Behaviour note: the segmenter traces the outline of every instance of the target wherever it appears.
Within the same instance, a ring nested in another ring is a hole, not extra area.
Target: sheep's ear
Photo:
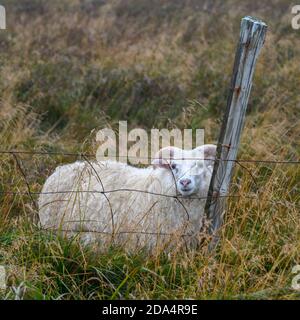
[[[204,150],[204,155],[205,159],[209,159],[214,160],[216,157],[216,153],[217,147],[216,145],[208,144],[203,146]]]
[[[170,146],[161,149],[157,152],[152,162],[153,167],[155,168],[159,167],[169,169],[171,160],[175,158],[174,157],[176,149],[180,150],[179,148],[175,148],[175,147]]]
[[[217,146],[212,144],[207,144],[196,148],[196,150],[203,152],[203,156],[206,161],[205,162],[207,166],[212,165],[213,165],[214,162],[208,160],[213,160],[216,158],[216,154]]]

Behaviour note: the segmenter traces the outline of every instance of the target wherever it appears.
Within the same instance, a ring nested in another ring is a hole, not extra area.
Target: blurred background
[[[214,142],[217,138],[228,91],[237,41],[239,37],[240,19],[246,15],[253,15],[265,21],[269,26],[266,43],[259,58],[248,109],[247,128],[243,142],[256,152],[266,152],[287,158],[298,152],[295,147],[299,134],[300,97],[298,91],[300,80],[299,44],[300,32],[291,28],[291,2],[283,0],[257,1],[156,0],[152,1],[142,0],[71,0],[54,1],[34,0],[10,0],[2,1],[7,13],[7,30],[0,32],[0,78],[1,124],[11,122],[18,125],[13,132],[7,133],[4,140],[20,147],[30,144],[36,147],[44,140],[44,147],[49,147],[53,141],[56,149],[59,145],[69,148],[82,143],[94,128],[113,126],[120,120],[128,120],[129,126],[149,129],[153,127],[205,128],[207,142]],[[24,129],[16,129],[24,124]]]

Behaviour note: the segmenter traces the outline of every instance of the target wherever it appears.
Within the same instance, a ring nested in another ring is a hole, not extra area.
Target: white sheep
[[[208,190],[212,172],[213,161],[199,159],[214,159],[217,147],[213,145],[205,145],[191,150],[183,150],[173,147],[162,148],[149,168],[137,168],[126,164],[113,161],[107,161],[91,162],[87,161],[74,163],[57,167],[54,173],[46,180],[39,198],[39,217],[43,228],[59,230],[67,234],[79,233],[81,238],[87,243],[96,243],[98,247],[105,248],[111,244],[120,245],[129,250],[135,250],[141,248],[150,249],[159,248],[164,249],[185,244],[191,244],[199,236],[199,232],[203,222],[205,200]]]

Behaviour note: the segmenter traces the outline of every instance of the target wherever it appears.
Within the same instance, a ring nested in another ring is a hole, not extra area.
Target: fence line
[[[85,193],[93,193],[102,194],[108,202],[110,209],[111,215],[112,231],[108,233],[96,230],[75,230],[69,229],[60,231],[67,232],[106,234],[111,237],[112,244],[114,241],[115,237],[121,234],[138,234],[145,235],[168,236],[174,236],[174,233],[151,232],[141,231],[121,231],[115,230],[114,215],[110,201],[107,195],[111,193],[120,192],[138,192],[164,197],[176,199],[186,212],[188,221],[190,220],[189,213],[181,200],[186,197],[177,194],[175,195],[171,195],[143,190],[125,188],[110,190],[105,190],[100,177],[87,156],[92,156],[84,153],[56,152],[34,151],[6,150],[0,150],[0,154],[8,154],[12,156],[16,162],[17,167],[21,174],[26,184],[27,192],[7,190],[1,190],[0,194],[5,195],[25,195],[29,196],[36,212],[38,211],[38,207],[36,201],[33,196],[35,195],[48,194],[62,194]],[[96,178],[102,187],[103,191],[93,190],[72,190],[45,192],[32,191],[28,182],[25,171],[22,166],[22,161],[18,159],[18,155],[22,154],[41,155],[45,156],[48,155],[52,156],[55,155],[80,156],[88,163],[96,174]],[[242,162],[259,163],[272,163],[295,164],[300,164],[300,161],[289,161],[259,160],[246,160],[240,159],[234,161],[251,176],[256,186],[257,184],[253,175],[250,170],[240,163]],[[260,195],[251,195],[247,194],[243,195],[237,194],[222,195],[218,194],[213,194],[213,202],[220,198],[242,198],[258,200],[259,201]],[[206,200],[207,196],[203,197],[188,197],[188,199],[195,200]],[[265,199],[273,204],[284,205],[281,201],[277,201],[270,199]],[[195,236],[183,233],[179,235],[182,238]],[[201,234],[204,232],[205,224],[204,222],[202,230],[199,230]],[[211,159],[205,159],[195,158],[199,160],[213,160]]]
[[[220,161],[229,162],[252,163],[258,163],[281,164],[293,164],[297,165],[300,164],[300,160],[273,160],[265,159],[267,160],[261,159],[218,159],[202,158],[194,157],[192,158],[175,158],[172,160],[199,160]],[[59,152],[33,151],[23,151],[15,150],[17,151],[7,150],[0,150],[0,154],[17,154],[40,155],[48,155],[53,156],[51,155],[64,156],[74,156],[86,158],[87,157],[96,157],[95,155],[86,153]],[[157,159],[158,158],[146,157],[139,157],[135,156],[136,159],[153,160]],[[119,158],[123,158],[128,156],[118,156]]]
[[[128,189],[124,188],[125,189],[117,189],[105,191],[89,190],[70,190],[46,192],[30,192],[31,195],[36,195],[63,194],[70,194],[87,193],[106,194],[118,192],[134,192],[143,193],[170,198],[178,199],[203,200],[207,198],[207,196],[203,197],[189,197],[187,198],[183,196],[178,196],[152,192],[145,190],[132,189]],[[257,197],[255,196],[243,195],[223,195],[217,197],[232,198],[236,198],[245,197],[251,199],[257,199]],[[28,192],[14,191],[0,191],[0,194],[22,195],[28,195]]]
[[[177,195],[169,195],[160,193],[156,193],[144,190],[132,189],[115,189],[113,190],[104,191],[90,190],[70,190],[46,192],[42,192],[30,191],[30,195],[36,195],[59,194],[75,194],[86,193],[106,194],[118,192],[136,192],[149,194],[157,196],[165,197],[169,198],[178,199],[203,200],[207,199],[207,196],[203,197],[189,197],[187,198],[183,196]],[[259,200],[260,195],[247,195],[234,194],[230,195],[215,195],[214,198],[244,198],[248,199]],[[29,192],[15,191],[7,190],[9,191],[0,191],[0,194],[7,195],[29,195]],[[270,199],[264,199],[264,201],[270,202],[276,204],[283,204],[282,201],[278,201]]]
[[[37,204],[33,196],[44,194],[66,194],[91,193],[102,194],[108,202],[111,209],[112,227],[112,232],[105,232],[94,230],[62,230],[60,231],[86,233],[90,232],[93,233],[106,234],[111,236],[113,241],[115,236],[119,234],[143,234],[167,236],[175,235],[172,232],[172,234],[157,232],[131,231],[115,231],[114,216],[110,201],[107,195],[111,193],[122,192],[134,192],[150,194],[152,195],[176,199],[186,212],[188,222],[189,220],[189,214],[181,200],[186,198],[184,196],[159,193],[143,190],[124,188],[109,190],[105,190],[100,177],[87,157],[92,155],[81,153],[59,152],[33,151],[7,150],[0,150],[0,154],[9,154],[14,158],[16,165],[24,180],[28,192],[6,190],[0,191],[0,194],[5,195],[14,195],[29,196],[35,210],[39,210]],[[41,155],[46,156],[48,155],[53,156],[57,155],[74,156],[82,157],[91,167],[96,174],[95,178],[97,179],[102,187],[103,191],[95,190],[70,190],[46,192],[42,192],[32,191],[29,183],[27,179],[26,174],[21,161],[17,157],[22,154]],[[277,161],[273,160],[251,160],[240,159],[236,160],[232,160],[248,173],[257,187],[257,184],[253,175],[250,170],[240,163],[262,163],[291,164],[295,165],[300,164],[300,161],[294,161],[281,160]],[[225,195],[215,194],[213,197],[213,201],[217,201],[218,198],[242,198],[251,199],[259,201],[260,199],[260,194],[253,195],[245,194],[244,195],[238,194],[233,194]],[[268,202],[275,204],[284,205],[283,201],[278,201],[270,199],[264,199]],[[191,200],[203,200],[207,199],[207,196],[203,197],[187,197]],[[191,159],[206,160],[212,161],[212,159],[191,158]],[[180,237],[192,236],[193,235],[181,234]]]
[[[125,188],[118,189],[112,190],[104,190],[104,187],[98,174],[89,160],[86,156],[94,156],[90,154],[81,153],[59,152],[33,151],[22,151],[18,150],[14,151],[10,150],[0,150],[0,154],[9,154],[13,156],[16,162],[17,166],[23,177],[27,188],[27,192],[13,191],[10,190],[6,191],[0,191],[0,194],[23,195],[28,195],[31,199],[36,209],[37,207],[32,195],[49,194],[57,194],[80,193],[94,193],[103,194],[107,198],[106,194],[117,192],[137,192],[149,194],[159,196],[177,199],[179,201],[186,198],[184,196],[176,195],[170,195],[159,193],[152,192],[145,190],[141,190]],[[77,156],[83,157],[86,162],[90,165],[96,174],[96,177],[102,187],[103,191],[93,190],[69,190],[53,192],[41,192],[31,191],[25,172],[17,156],[21,154],[42,155],[44,156],[48,155],[52,156],[56,155]],[[248,163],[266,163],[287,164],[291,164],[295,165],[300,164],[300,161],[277,160],[257,160],[253,159],[247,160],[243,159],[239,159],[233,160],[227,159],[223,161],[232,161],[233,161],[237,164],[250,175],[256,186],[257,184],[255,178],[250,170],[241,164],[241,162]],[[249,195],[216,195],[216,193],[213,197],[214,199],[219,198],[238,198],[242,197],[252,199],[258,199],[257,195],[253,196]],[[188,197],[189,199],[194,200],[203,200],[207,199],[207,196],[203,197]],[[213,160],[204,158],[185,158],[185,160],[191,159],[198,160],[203,160],[216,161],[217,159]],[[268,201],[274,202],[272,199]],[[220,159],[218,160],[222,161],[224,160]]]

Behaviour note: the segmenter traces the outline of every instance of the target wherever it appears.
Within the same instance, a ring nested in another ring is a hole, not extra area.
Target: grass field
[[[65,0],[57,1],[35,0],[9,0],[1,2],[7,10],[7,30],[0,30],[0,150],[13,150],[61,152],[95,152],[95,133],[97,129],[109,126],[115,128],[120,120],[127,120],[129,128],[205,128],[206,143],[216,143],[225,106],[241,19],[245,15],[257,16],[267,22],[269,32],[257,65],[239,157],[248,159],[299,160],[300,156],[300,31],[291,28],[291,2],[284,0],[260,1],[132,0]],[[0,265],[6,266],[8,290],[0,290],[0,297],[4,299],[149,299],[300,299],[300,293],[291,288],[292,268],[300,262],[300,165],[252,163],[245,165],[252,174],[240,167],[236,168],[232,190],[243,196],[230,199],[220,242],[215,252],[208,253],[205,246],[200,250],[168,255],[149,256],[144,253],[127,254],[122,248],[110,248],[106,254],[98,255],[88,248],[82,246],[77,238],[67,240],[39,229],[36,209],[30,197],[3,193],[4,191],[27,192],[26,180],[32,191],[39,192],[44,181],[58,164],[74,161],[72,157],[63,156],[21,155],[16,158],[8,154],[0,154]],[[258,195],[257,199],[246,197]]]

